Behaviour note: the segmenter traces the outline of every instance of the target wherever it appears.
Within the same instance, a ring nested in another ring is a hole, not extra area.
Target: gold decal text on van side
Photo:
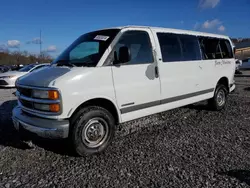
[[[220,65],[231,64],[231,61],[225,60],[217,61],[216,59],[215,63],[215,67],[216,65]]]

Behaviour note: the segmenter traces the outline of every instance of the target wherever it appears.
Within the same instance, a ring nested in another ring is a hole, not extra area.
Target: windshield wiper
[[[57,66],[64,66],[75,67],[77,66],[71,63],[67,60],[59,60],[58,62],[57,60],[57,64],[56,62]]]

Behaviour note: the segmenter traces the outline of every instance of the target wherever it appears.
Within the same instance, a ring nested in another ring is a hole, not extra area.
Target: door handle
[[[159,76],[158,66],[155,66],[155,77],[158,78]]]

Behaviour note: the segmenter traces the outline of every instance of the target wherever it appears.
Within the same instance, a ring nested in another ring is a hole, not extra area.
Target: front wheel
[[[115,128],[115,122],[113,117],[111,113],[105,109],[101,107],[95,106],[90,106],[80,110],[74,117],[75,121],[74,120],[70,136],[72,140],[74,148],[77,154],[81,156],[85,156],[94,154],[99,153],[105,150],[111,142],[114,136]]]
[[[224,85],[218,84],[220,85],[217,85],[214,95],[214,97],[208,100],[208,104],[211,109],[214,110],[218,111],[223,109],[226,106],[227,102],[228,91],[226,87]]]

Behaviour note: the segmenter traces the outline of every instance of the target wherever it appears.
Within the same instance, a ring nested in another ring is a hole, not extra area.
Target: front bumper
[[[12,118],[14,126],[18,131],[21,127],[26,130],[30,132],[34,133],[39,136],[45,138],[59,139],[60,138],[67,138],[69,133],[69,121],[67,120],[55,120],[40,118],[23,112],[19,106],[18,106],[13,109],[12,114]]]

